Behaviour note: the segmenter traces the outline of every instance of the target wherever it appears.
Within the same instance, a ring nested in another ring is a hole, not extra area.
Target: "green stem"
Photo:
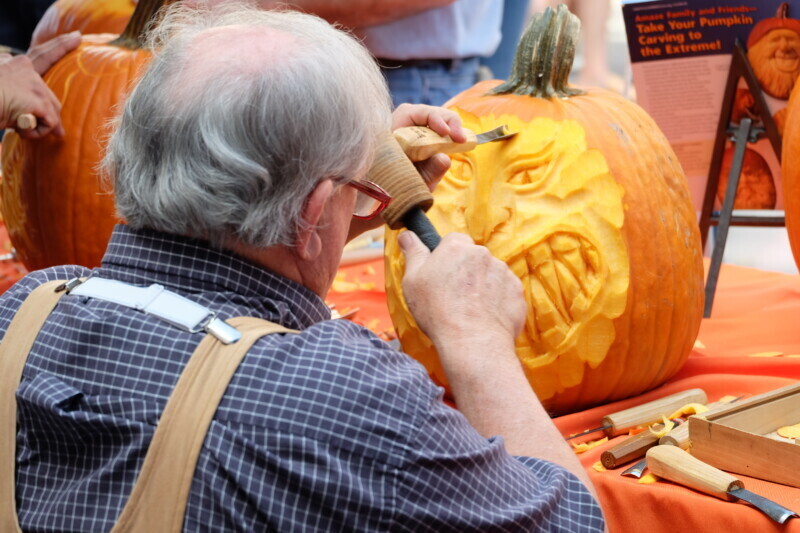
[[[574,96],[584,93],[580,90],[569,86],[568,79],[571,71],[580,32],[580,20],[562,4],[556,11],[548,7],[543,13],[534,14],[518,45],[510,78],[505,82],[491,90],[490,94],[511,94],[526,95],[545,98]]]
[[[175,3],[178,0],[139,0],[135,9],[127,25],[120,35],[114,40],[110,44],[132,50],[137,50],[144,47],[144,36],[151,22],[156,20],[162,7]]]

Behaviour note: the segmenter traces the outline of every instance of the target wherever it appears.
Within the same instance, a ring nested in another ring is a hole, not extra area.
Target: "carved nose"
[[[499,227],[508,222],[512,215],[513,197],[501,184],[494,183],[488,179],[479,179],[472,182],[474,186],[471,191],[471,198],[465,214],[470,235],[477,244],[486,244]]]

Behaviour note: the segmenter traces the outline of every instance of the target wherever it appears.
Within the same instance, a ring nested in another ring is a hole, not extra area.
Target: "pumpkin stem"
[[[160,10],[163,7],[176,2],[178,0],[139,0],[135,9],[127,25],[120,35],[109,44],[132,50],[137,50],[144,47],[144,35],[150,24],[155,21]]]
[[[491,90],[489,94],[511,94],[526,95],[545,98],[556,97],[565,97],[583,94],[581,90],[569,86],[568,80],[572,67],[580,31],[580,20],[562,4],[555,11],[549,7],[542,13],[534,14],[521,38],[517,48],[510,78],[505,82]]]
[[[789,8],[788,2],[784,2],[779,5],[779,6],[776,12],[776,18],[783,19],[789,18],[788,17],[788,6]]]

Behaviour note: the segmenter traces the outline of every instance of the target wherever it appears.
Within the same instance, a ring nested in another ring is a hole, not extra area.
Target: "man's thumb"
[[[416,269],[426,257],[430,255],[430,251],[421,241],[417,235],[410,231],[404,231],[398,235],[398,244],[404,255],[406,263],[406,272]]]

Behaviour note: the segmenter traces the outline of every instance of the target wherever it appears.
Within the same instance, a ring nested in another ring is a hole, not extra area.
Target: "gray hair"
[[[358,41],[319,18],[298,12],[261,10],[242,4],[226,5],[207,11],[175,5],[166,11],[158,27],[149,37],[154,50],[159,50],[123,108],[103,162],[103,171],[113,184],[118,214],[133,228],[147,228],[206,239],[219,246],[233,239],[251,246],[291,245],[302,222],[301,215],[306,197],[321,180],[330,177],[356,177],[370,166],[379,132],[390,129],[391,105],[385,82],[373,58]],[[207,30],[229,26],[266,30],[262,35],[268,39],[271,32],[289,33],[297,44],[271,65],[267,59],[251,72],[224,57],[248,52],[248,40],[237,36],[234,49],[219,51],[224,58],[207,69],[196,57],[213,55],[192,45],[196,37]]]

